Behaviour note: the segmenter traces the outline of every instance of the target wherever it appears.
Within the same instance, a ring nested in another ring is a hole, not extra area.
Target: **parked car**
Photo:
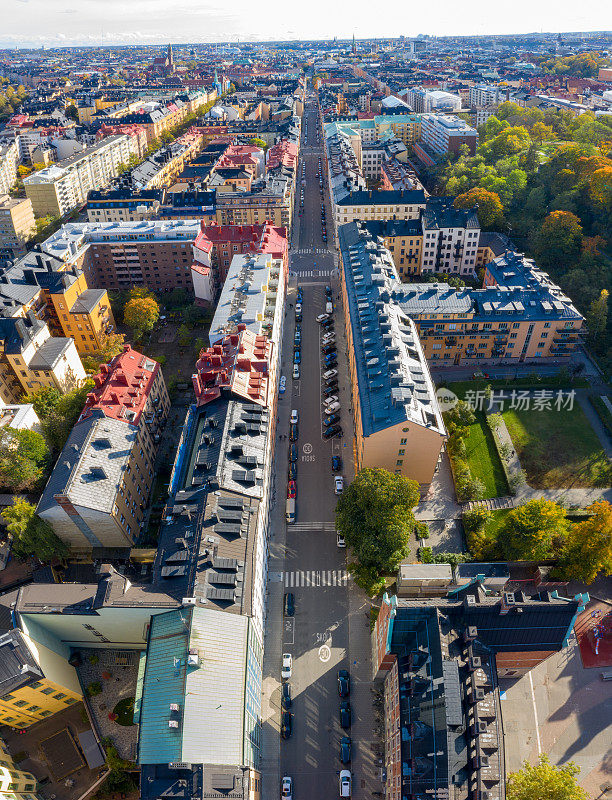
[[[326,386],[323,393],[326,398],[338,392],[338,383],[334,380]]]
[[[327,343],[329,344],[324,344],[321,348],[321,352],[326,355],[330,354],[334,354],[337,353],[337,349],[335,343]]]
[[[288,483],[287,494],[287,498],[295,499],[297,491],[297,486],[295,480],[289,480]]]
[[[329,414],[333,413],[340,410],[340,406],[341,407],[339,402],[334,402],[329,404],[326,408],[326,413]]]
[[[334,491],[335,495],[341,495],[343,491],[344,484],[343,480],[343,476],[337,474],[334,479]]]
[[[337,355],[335,352],[324,356],[323,362],[325,367],[329,367],[329,368],[337,366]]]
[[[333,321],[332,317],[321,323],[324,329],[329,332],[334,330],[334,319]]]
[[[327,314],[321,314],[316,317],[316,321],[321,324],[329,319],[329,315]]]
[[[298,422],[298,412],[295,408],[291,411],[290,420],[290,424],[297,424]]]
[[[284,596],[284,615],[290,617],[294,616],[295,611],[294,596],[292,592],[287,592]]]
[[[289,653],[284,653],[282,656],[281,678],[285,680],[291,678],[292,674],[292,655]]]
[[[340,669],[338,672],[338,690],[340,697],[348,697],[350,693],[350,676],[348,670],[344,669]]]
[[[282,800],[292,800],[292,791],[293,785],[291,777],[286,776],[282,778],[281,789],[281,796]]]
[[[298,451],[297,446],[295,443],[291,443],[289,447],[289,461],[292,462],[296,462],[298,457]]]
[[[297,380],[298,379],[300,378],[300,370],[299,365],[298,363],[294,363],[293,368],[293,379]]]
[[[340,420],[340,415],[336,413],[335,413],[328,416],[324,419],[324,425],[327,427],[337,424]]]
[[[295,307],[295,313],[297,314],[302,312],[302,306],[300,301],[298,300]]]
[[[334,378],[338,375],[338,373],[337,369],[331,369],[324,372],[322,376],[325,381],[328,381]]]
[[[325,407],[326,406],[328,406],[334,403],[338,402],[339,399],[337,395],[332,395],[328,397],[324,400]]]
[[[327,285],[325,287],[325,293],[327,297],[331,300],[333,295],[331,286]]]
[[[340,456],[332,456],[331,464],[332,468],[332,471],[337,472],[342,470],[342,460]]]
[[[301,350],[297,348],[294,352],[294,364],[300,364],[301,362]]]
[[[339,713],[340,717],[340,724],[343,729],[347,729],[351,727],[351,709],[349,701],[345,701],[340,704],[340,709]]]
[[[279,394],[284,394],[286,390],[286,380],[285,376],[281,376],[281,378],[279,382]]]
[[[296,480],[297,478],[297,463],[295,462],[290,462],[288,466],[288,478],[291,480]]]
[[[298,424],[292,424],[290,427],[290,440],[294,442],[298,440],[299,436]]]
[[[336,437],[342,437],[342,430],[339,425],[335,425],[329,427],[324,430],[323,434],[323,438],[327,440],[328,439]]]
[[[337,547],[340,548],[346,548],[346,543],[344,537],[338,532],[336,533],[336,537]]]
[[[325,333],[323,337],[322,338],[322,343],[325,344],[334,343],[336,338],[335,336],[335,332],[331,331],[329,333]]]
[[[292,707],[292,701],[290,684],[286,682],[282,684],[281,695],[281,701],[282,709],[286,710]]]
[[[284,740],[290,738],[292,730],[292,714],[288,711],[283,711],[281,717],[281,736]]]
[[[340,757],[341,763],[345,764],[350,763],[351,759],[351,747],[352,743],[350,737],[342,737],[340,745]]]
[[[351,797],[352,789],[352,783],[351,772],[348,770],[341,770],[339,778],[339,792],[341,798]]]

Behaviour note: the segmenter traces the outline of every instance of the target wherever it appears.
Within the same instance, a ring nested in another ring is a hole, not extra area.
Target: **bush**
[[[442,552],[444,553],[438,553],[433,556],[433,563],[449,563],[453,568],[457,566],[457,564],[471,561],[470,554],[462,553]]]
[[[420,521],[415,523],[415,534],[417,539],[421,540],[428,539],[430,535],[429,529],[426,523]]]
[[[425,546],[427,547],[419,547],[417,551],[417,555],[420,562],[423,563],[429,564],[434,562],[433,552],[431,547]]]
[[[103,690],[101,682],[95,681],[88,685],[86,690],[88,697],[92,698],[102,693]]]
[[[474,532],[480,530],[484,530],[485,525],[492,516],[490,511],[483,506],[478,506],[463,513],[463,522],[466,532]]]

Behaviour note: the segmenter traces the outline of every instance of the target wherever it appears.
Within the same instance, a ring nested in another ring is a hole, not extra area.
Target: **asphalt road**
[[[333,274],[333,255],[331,251],[317,252],[326,248],[321,236],[321,192],[316,174],[321,151],[317,141],[317,123],[314,102],[307,103],[308,137],[301,151],[306,167],[305,205],[291,254],[291,268],[303,290],[303,312],[300,381],[291,380],[291,357],[293,350],[294,312],[290,309],[285,330],[284,357],[287,380],[292,392],[291,406],[299,412],[297,523],[287,526],[283,577],[284,591],[294,592],[296,615],[284,621],[282,651],[293,654],[293,675],[290,681],[293,699],[293,729],[291,738],[280,743],[280,774],[294,777],[294,798],[330,798],[338,796],[339,746],[344,733],[340,726],[337,669],[348,668],[349,608],[349,589],[344,550],[337,548],[333,523],[336,501],[331,463],[332,454],[342,454],[345,478],[352,475],[351,437],[326,441],[322,439],[320,327],[314,318],[325,309],[325,284],[333,285],[335,297],[339,288]],[[343,429],[350,434],[349,399],[346,378],[340,379],[340,395]],[[340,373],[346,375],[346,359],[343,346],[339,346]],[[280,498],[288,478],[277,474],[276,487]],[[340,341],[342,330],[340,314],[336,312],[336,335]],[[295,289],[289,294],[289,302],[295,303]],[[325,194],[329,225],[329,205]]]

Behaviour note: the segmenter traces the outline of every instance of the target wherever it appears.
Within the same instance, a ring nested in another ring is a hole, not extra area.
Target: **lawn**
[[[121,700],[117,703],[112,713],[117,715],[116,723],[123,726],[130,726],[134,724],[133,720],[134,708],[134,697],[129,697]]]
[[[466,453],[466,458],[472,477],[479,479],[485,487],[485,491],[483,499],[487,499],[505,495],[509,493],[503,470],[491,432],[488,427],[483,413],[476,413],[477,421],[468,428],[469,432],[465,439]]]
[[[612,469],[597,437],[580,407],[576,406],[570,410],[558,410],[526,411],[508,410],[502,413],[529,484],[535,488],[598,487],[612,486]]]

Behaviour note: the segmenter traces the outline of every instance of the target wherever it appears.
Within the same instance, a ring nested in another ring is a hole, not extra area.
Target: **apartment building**
[[[50,215],[62,217],[86,202],[89,191],[107,186],[117,176],[119,166],[128,162],[130,156],[138,154],[137,145],[133,137],[125,135],[109,137],[73,156],[45,169],[39,171],[25,178],[24,183],[27,197],[31,200],[36,216]]]
[[[37,508],[37,514],[51,524],[57,536],[67,543],[76,555],[89,556],[95,548],[130,548],[139,534],[152,483],[155,454],[170,403],[160,365],[126,345],[123,353],[117,356],[94,377],[95,387],[87,396],[83,411],[71,433],[46,486]]]
[[[424,189],[424,187],[416,173],[411,165],[403,162],[394,157],[382,161],[379,175],[380,183],[379,188],[385,191]],[[426,196],[428,196],[426,189],[425,191]]]
[[[471,108],[497,107],[505,99],[506,91],[504,88],[493,85],[483,84],[471,86],[469,90],[469,104]]]
[[[160,188],[171,184],[182,171],[186,163],[198,153],[201,148],[203,136],[196,132],[191,130],[171,143],[161,148],[150,156],[141,164],[121,176],[120,182],[122,186],[131,186],[135,191]]]
[[[421,104],[419,96],[418,105],[423,106],[420,110],[424,113],[434,112],[449,113],[460,111],[462,106],[461,100],[460,96],[441,90],[428,90],[424,92],[424,96]],[[412,105],[409,99],[408,104]]]
[[[15,629],[0,635],[0,661],[3,671],[3,677],[0,686],[0,723],[13,728],[26,728],[82,700],[82,692],[75,669],[67,662],[70,654],[68,647],[51,647],[31,638],[23,632]],[[4,766],[4,751],[0,751],[0,781]],[[32,791],[36,784],[16,789],[20,792]],[[23,779],[29,785],[28,778]]]
[[[64,226],[42,244],[44,252],[72,264],[78,264],[87,276],[88,283],[105,289],[126,288],[135,285],[144,285],[156,290],[171,290],[178,287],[192,291],[191,271],[192,257],[192,246],[200,229],[199,220],[179,221],[155,221],[100,223],[71,223]]]
[[[11,260],[25,254],[25,245],[32,237],[36,230],[35,221],[32,204],[28,198],[12,198],[4,194],[0,199],[0,260]]]
[[[231,261],[236,254],[250,253],[259,254],[269,253],[276,259],[281,259],[286,267],[288,262],[288,244],[286,230],[282,228],[277,228],[268,223],[261,225],[236,225],[228,226],[208,225],[202,221],[200,230],[193,247],[192,278],[196,303],[208,303],[215,299],[218,289],[225,281]]]
[[[40,319],[47,323],[52,337],[72,337],[80,356],[102,349],[105,337],[116,328],[106,289],[90,288],[86,275],[77,263],[69,264],[63,259],[43,253],[39,245],[18,261],[0,271],[0,310],[3,315],[9,317],[22,317],[31,311]]]
[[[390,297],[397,274],[390,253],[372,238],[360,232],[361,226],[354,223],[340,228],[342,295],[348,348],[352,403],[354,414],[354,445],[357,469],[368,467],[380,467],[417,481],[424,494],[432,481],[446,438],[446,431],[427,364],[414,323]]]
[[[58,389],[62,393],[71,390],[85,380],[86,376],[73,339],[62,337],[52,337],[47,323],[37,318],[32,310],[23,317],[9,318],[0,316],[0,399],[9,404],[17,403],[23,395],[40,388],[48,386]]]
[[[361,167],[363,175],[366,179],[379,180],[381,175],[383,164],[390,160],[400,163],[407,160],[407,147],[400,141],[394,137],[380,142],[371,143],[362,145],[361,152]]]
[[[143,126],[137,125],[124,125],[103,123],[97,130],[95,135],[96,139],[101,140],[113,135],[127,135],[132,137],[135,141],[137,150],[136,154],[138,158],[144,158],[148,145],[146,131]]]
[[[265,188],[252,190],[248,192],[229,192],[216,195],[216,221],[218,225],[262,225],[268,220],[276,227],[284,227],[291,230],[293,210],[293,185],[287,181],[280,180],[269,184]]]
[[[16,182],[17,178],[17,170],[20,160],[19,147],[16,140],[12,140],[5,144],[0,145],[0,195],[5,195],[12,189]]]
[[[518,677],[568,645],[576,617],[585,610],[589,597],[586,593],[567,598],[521,579],[521,591],[506,591],[509,581],[499,578],[505,566],[497,564],[458,565],[450,591],[422,600],[385,596],[372,635],[373,679],[384,688],[385,796],[393,800],[409,797],[442,796],[457,792],[466,797],[505,800],[505,760],[499,677]],[[440,565],[417,565],[425,583]],[[404,768],[406,762],[415,765],[410,771]],[[411,729],[411,736],[403,736],[401,731]],[[410,695],[410,705],[403,702]]]
[[[10,754],[3,741],[0,739],[0,794],[4,800],[40,800],[40,795],[36,794],[36,788],[37,782],[35,776],[28,772],[20,769],[16,766]]]
[[[153,218],[159,214],[164,195],[163,189],[143,189],[134,191],[131,187],[112,188],[105,191],[95,190],[89,193],[87,201],[87,214],[89,222],[111,222],[140,221]]]
[[[459,118],[443,114],[423,114],[421,121],[421,144],[426,151],[435,157],[444,156],[448,153],[457,154],[462,145],[467,145],[470,154],[474,155],[478,141],[478,134],[476,130]]]

